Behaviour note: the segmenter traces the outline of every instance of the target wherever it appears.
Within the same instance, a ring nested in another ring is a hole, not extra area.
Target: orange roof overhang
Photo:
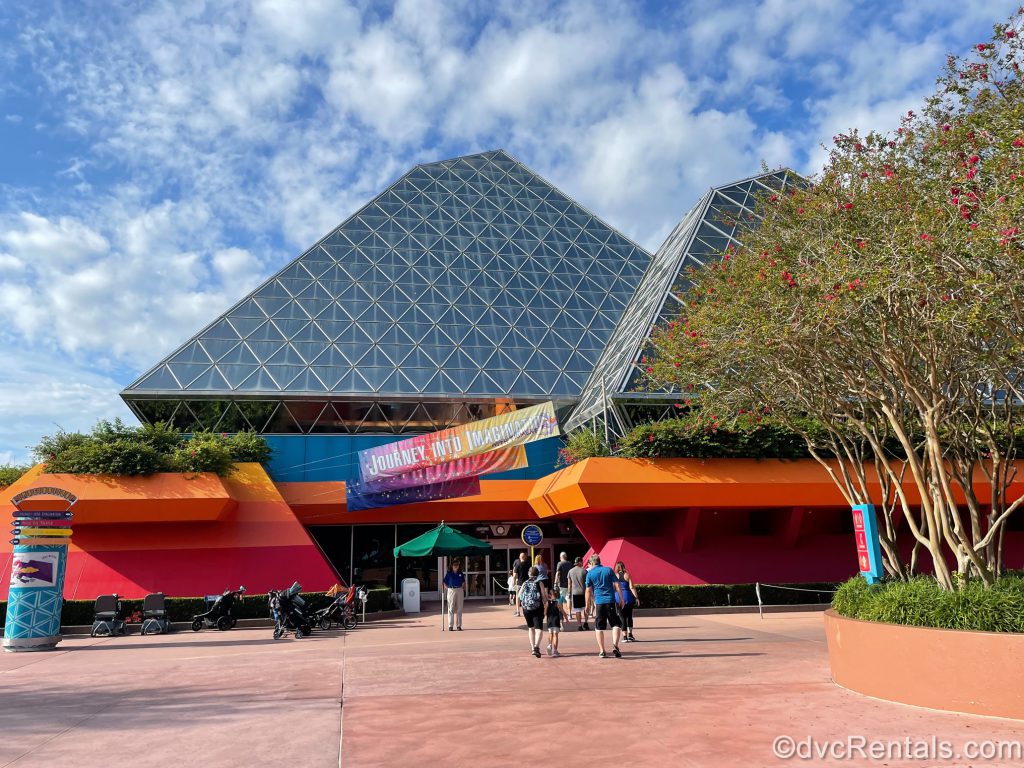
[[[400,505],[378,509],[347,512],[345,500],[345,484],[341,482],[284,482],[276,484],[280,493],[304,525],[320,525],[385,522],[391,523],[448,522],[471,522],[533,520],[537,517],[528,499],[536,481],[530,480],[481,480],[481,494],[473,496]]]
[[[844,507],[846,501],[823,467],[813,459],[792,460],[716,459],[649,459],[590,458],[536,481],[528,501],[539,517],[632,510],[657,510],[695,507],[707,508]],[[989,483],[979,468],[975,478],[975,488],[981,499],[989,497]],[[915,488],[908,482],[905,486],[909,502],[916,505],[920,500]],[[1023,479],[1010,486],[1010,499],[1024,493]],[[869,490],[879,491],[874,469],[867,472]]]
[[[0,515],[12,511],[11,497],[30,488],[53,486],[68,491],[79,498],[73,507],[73,525],[115,523],[188,522],[217,520],[237,506],[222,479],[211,473],[188,474],[162,473],[139,477],[118,477],[93,475],[43,474],[43,464],[33,468],[14,484],[0,492]],[[32,507],[38,509],[46,506],[45,502],[36,502]]]

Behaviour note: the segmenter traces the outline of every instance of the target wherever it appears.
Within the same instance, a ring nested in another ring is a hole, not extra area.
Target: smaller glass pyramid
[[[683,305],[678,296],[688,288],[687,267],[702,267],[708,259],[722,253],[728,245],[738,245],[737,231],[757,221],[756,204],[758,195],[782,191],[789,185],[804,181],[794,173],[785,169],[752,177],[710,190],[683,218],[659,248],[586,384],[578,404],[564,425],[567,430],[576,429],[595,419],[608,421],[611,430],[619,434],[631,426],[628,410],[615,406],[618,400],[660,400],[656,394],[635,392],[642,373],[640,364],[653,325],[675,318]],[[649,417],[651,405],[644,405],[645,419]]]

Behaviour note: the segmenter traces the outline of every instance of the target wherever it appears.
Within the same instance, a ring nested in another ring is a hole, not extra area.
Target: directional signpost
[[[543,534],[538,525],[528,525],[523,528],[521,536],[522,541],[530,548],[530,563],[533,564],[535,562],[534,549],[537,546],[543,541]]]
[[[35,488],[15,495],[10,502],[16,507],[12,515],[11,542],[14,546],[6,622],[4,629],[3,647],[5,651],[31,651],[53,649],[61,639],[60,625],[68,544],[72,533],[72,514],[70,509],[77,499],[69,492],[56,488]]]

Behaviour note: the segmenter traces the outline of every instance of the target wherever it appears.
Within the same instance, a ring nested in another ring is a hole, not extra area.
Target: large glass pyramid
[[[658,394],[637,391],[642,374],[641,359],[647,350],[647,342],[653,325],[678,317],[682,307],[681,294],[690,286],[685,274],[688,267],[702,267],[707,260],[720,254],[730,245],[738,245],[737,232],[757,222],[757,196],[776,192],[804,181],[790,170],[781,170],[756,176],[711,189],[680,221],[657,251],[648,269],[585,386],[578,405],[565,424],[567,430],[575,429],[593,421],[606,419],[611,432],[620,434],[639,419],[657,418],[660,410],[672,407],[658,404],[666,398]]]
[[[144,421],[171,420],[181,427],[229,428],[248,425],[260,430],[305,431],[332,423],[393,423],[397,415],[343,411],[342,402],[528,402],[576,400],[650,262],[651,255],[501,150],[417,166],[333,231],[126,388],[121,396]],[[292,407],[283,422],[270,415],[289,399],[314,405]],[[428,419],[421,414],[414,422],[444,424],[450,415]],[[296,415],[300,408],[318,410],[316,417]]]

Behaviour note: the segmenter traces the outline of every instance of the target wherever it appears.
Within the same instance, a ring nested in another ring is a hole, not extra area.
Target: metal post
[[[758,603],[759,613],[760,619],[763,620],[763,606],[761,594],[760,589],[760,583],[756,581],[755,586],[755,591]]]

